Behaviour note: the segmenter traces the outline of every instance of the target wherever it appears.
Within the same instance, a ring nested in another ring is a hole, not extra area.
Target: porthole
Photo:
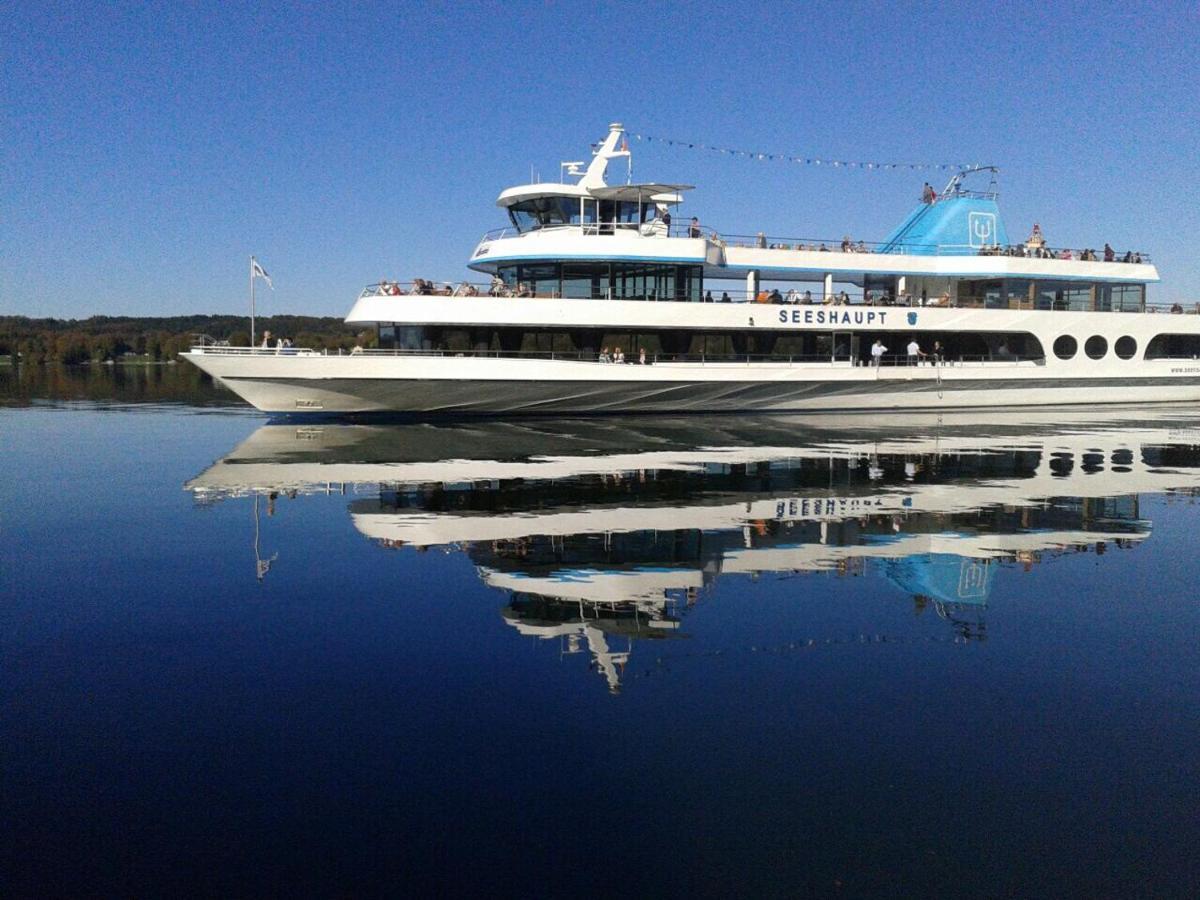
[[[1130,336],[1122,336],[1115,341],[1114,350],[1119,359],[1127,360],[1133,358],[1137,351],[1137,343],[1135,339]]]
[[[1097,360],[1104,358],[1108,351],[1108,345],[1107,341],[1103,336],[1095,335],[1088,338],[1084,345],[1085,352],[1090,359]]]
[[[1066,360],[1072,359],[1076,355],[1078,348],[1077,341],[1073,336],[1067,335],[1062,335],[1055,340],[1053,346],[1053,350],[1056,356],[1061,359]]]

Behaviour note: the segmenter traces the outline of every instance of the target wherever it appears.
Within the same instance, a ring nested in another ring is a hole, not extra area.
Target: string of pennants
[[[917,171],[958,170],[978,168],[978,164],[888,162],[835,160],[822,158],[797,156],[788,154],[760,152],[714,146],[705,143],[665,138],[642,134],[628,133],[628,137],[640,142],[652,142],[680,148],[701,150],[736,157],[760,161],[782,162],[814,166],[870,170],[908,170]]]

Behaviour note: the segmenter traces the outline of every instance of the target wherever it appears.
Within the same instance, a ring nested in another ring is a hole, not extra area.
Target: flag
[[[269,275],[257,260],[253,258],[251,260],[251,274],[252,278],[257,277],[261,277],[273,291],[273,284]]]

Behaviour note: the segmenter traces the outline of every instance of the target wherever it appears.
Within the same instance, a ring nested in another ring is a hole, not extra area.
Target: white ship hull
[[[841,364],[735,363],[662,363],[655,365],[615,365],[567,360],[401,355],[323,356],[230,355],[192,351],[187,358],[260,410],[276,413],[350,413],[479,414],[727,412],[747,411],[936,410],[989,407],[1200,402],[1200,366],[1181,366],[1179,360],[1143,361],[1120,372],[1098,366],[1089,373],[1030,361],[882,367]]]

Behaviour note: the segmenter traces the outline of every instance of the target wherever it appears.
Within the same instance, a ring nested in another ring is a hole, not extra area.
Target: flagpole
[[[252,350],[255,346],[255,283],[254,267],[255,257],[251,255],[250,260],[250,346]]]

